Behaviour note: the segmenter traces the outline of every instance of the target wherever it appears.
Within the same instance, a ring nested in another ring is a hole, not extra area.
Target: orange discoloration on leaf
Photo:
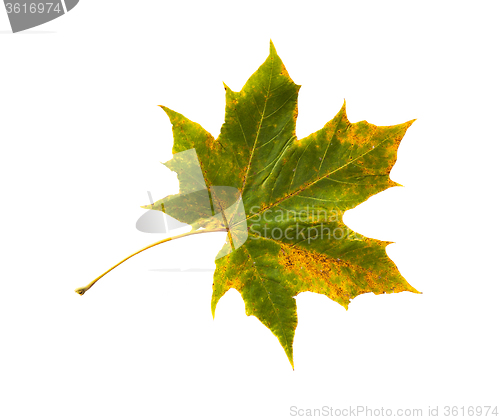
[[[288,272],[292,272],[298,279],[296,293],[307,291],[324,294],[347,309],[348,305],[353,298],[365,293],[381,294],[386,293],[395,293],[403,291],[417,291],[405,282],[397,283],[389,287],[386,283],[386,278],[382,279],[373,271],[344,259],[331,258],[316,252],[282,244],[278,259],[279,263]],[[356,279],[351,273],[363,273]]]
[[[291,80],[290,76],[285,66],[284,65],[283,63],[281,66],[281,69],[280,74],[286,77]]]

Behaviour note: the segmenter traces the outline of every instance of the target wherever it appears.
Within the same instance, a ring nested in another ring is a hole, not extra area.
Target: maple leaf
[[[347,119],[345,102],[336,116],[317,132],[298,140],[295,131],[299,86],[293,82],[271,42],[269,57],[249,79],[240,92],[235,92],[225,85],[226,95],[225,120],[217,140],[198,124],[170,109],[162,107],[170,119],[174,134],[173,159],[164,164],[178,174],[179,193],[165,198],[143,208],[163,211],[178,220],[192,225],[193,230],[178,237],[207,232],[227,231],[227,241],[217,256],[211,307],[213,316],[219,300],[231,287],[239,291],[245,303],[246,314],[255,316],[277,336],[293,368],[293,341],[297,324],[296,295],[306,291],[323,294],[346,308],[352,299],[363,293],[395,293],[405,291],[420,293],[404,279],[384,249],[390,242],[367,238],[353,231],[342,222],[342,215],[375,194],[397,184],[388,176],[396,160],[397,147],[413,120],[395,126],[376,126],[363,121],[352,124]],[[122,262],[145,249],[176,238],[162,240],[131,255]],[[81,295],[98,280],[101,276],[85,288],[76,289]]]

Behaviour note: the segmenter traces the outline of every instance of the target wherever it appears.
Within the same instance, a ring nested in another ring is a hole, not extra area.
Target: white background
[[[288,419],[293,406],[305,408],[364,406],[389,409],[438,407],[500,404],[499,374],[498,165],[499,140],[498,2],[329,2],[111,1],[83,0],[67,15],[24,33],[12,34],[2,5],[0,9],[0,169],[1,173],[0,356],[0,419],[19,419]],[[237,91],[267,57],[271,38],[300,91],[297,133],[300,138],[320,128],[335,115],[346,98],[348,119],[389,126],[417,118],[402,142],[391,178],[406,187],[387,190],[344,215],[348,226],[367,236],[396,242],[386,249],[408,282],[424,294],[362,295],[354,300],[347,311],[321,294],[303,293],[297,297],[299,321],[295,341],[295,372],[275,336],[254,317],[246,317],[241,296],[233,289],[220,301],[214,321],[210,311],[213,261],[224,240],[224,234],[198,235],[152,248],[118,267],[82,297],[72,292],[136,250],[163,237],[134,229],[150,190],[156,200],[177,190],[176,176],[159,163],[171,158],[172,137],[170,123],[158,103],[179,111],[217,136],[224,117],[224,82]],[[174,268],[206,270],[173,273]]]

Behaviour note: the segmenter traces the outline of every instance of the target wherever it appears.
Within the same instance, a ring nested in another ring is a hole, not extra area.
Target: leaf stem
[[[100,279],[127,260],[136,255],[148,249],[160,244],[176,239],[192,235],[203,233],[218,232],[223,232],[228,230],[221,227],[221,229],[207,230],[203,229],[203,230],[190,231],[186,233],[164,239],[149,245],[139,250],[125,258],[95,279],[87,285],[87,286],[75,289],[75,292],[82,295],[88,290]]]

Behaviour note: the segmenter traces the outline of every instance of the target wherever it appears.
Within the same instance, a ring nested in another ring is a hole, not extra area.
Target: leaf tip
[[[389,187],[404,187],[404,185],[400,184],[397,182],[396,182],[389,178]]]
[[[284,349],[288,359],[291,365],[292,369],[293,371],[294,369],[293,350],[293,348],[287,346],[286,348],[283,346]]]
[[[270,55],[277,55],[277,52],[273,42],[271,38],[270,40]]]
[[[417,119],[412,119],[405,123],[406,128],[409,128],[416,120]]]
[[[346,116],[346,99],[344,98],[342,107],[341,108],[339,112],[342,115]]]
[[[215,319],[216,306],[218,301],[218,298],[216,301],[212,300],[211,309],[212,318]]]
[[[421,292],[411,286],[410,285],[410,290],[407,290],[416,294],[423,294],[423,292]]]
[[[423,293],[419,291],[412,286],[405,280],[404,284],[404,288],[400,290],[397,292],[406,291],[417,294],[423,294]]]
[[[294,365],[293,356],[292,354],[288,354],[288,353],[287,351],[287,356],[292,368],[293,371],[294,369]]]
[[[169,108],[165,106],[161,105],[157,105],[169,116],[170,119],[173,114],[173,111]]]

